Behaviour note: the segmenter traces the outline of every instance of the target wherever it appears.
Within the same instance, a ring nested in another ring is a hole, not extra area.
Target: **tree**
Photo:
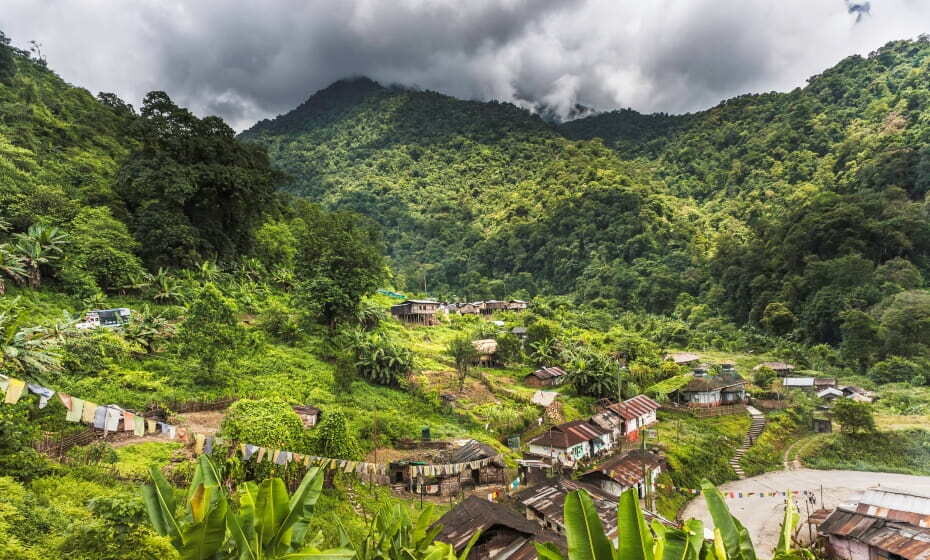
[[[869,315],[862,311],[853,309],[845,311],[840,314],[841,321],[842,342],[839,347],[843,357],[861,371],[869,367],[876,357],[881,351],[883,344],[881,337],[879,324]]]
[[[97,286],[111,292],[124,289],[144,273],[141,262],[133,252],[138,248],[138,244],[123,223],[113,218],[109,209],[104,207],[88,207],[82,209],[70,223],[71,247],[67,260],[74,266],[89,273],[94,279]]]
[[[387,268],[382,252],[382,246],[376,230],[358,215],[345,212],[328,213],[311,204],[298,204],[302,224],[298,233],[298,246],[296,268],[298,283],[296,290],[299,298],[315,317],[332,328],[340,320],[352,319],[362,298],[375,292],[387,278]]]
[[[776,372],[767,366],[757,368],[753,373],[753,384],[761,388],[766,389],[770,388],[771,384],[777,377]]]
[[[896,294],[883,302],[879,305],[880,313],[879,321],[884,335],[886,353],[907,356],[917,355],[930,353],[930,293],[920,290],[913,290]]]
[[[62,255],[64,246],[69,242],[69,236],[57,227],[38,224],[33,224],[26,232],[14,235],[14,242],[13,249],[25,268],[30,287],[35,288],[40,287],[42,278],[41,268],[57,261]]]
[[[254,229],[260,225],[267,213],[276,210],[278,196],[275,189],[284,179],[270,164],[264,148],[238,141],[233,130],[217,117],[198,118],[189,111],[174,104],[167,94],[155,91],[146,95],[138,118],[134,120],[134,129],[142,144],[128,159],[120,170],[114,189],[121,199],[130,216],[129,223],[135,237],[141,243],[140,254],[149,267],[172,267],[193,265],[206,259],[233,260],[251,249]]]
[[[876,363],[868,370],[868,376],[876,382],[884,384],[885,383],[908,382],[925,372],[925,367],[913,361],[897,356],[892,356],[884,360]]]
[[[347,419],[343,413],[338,411],[327,411],[312,433],[310,444],[315,453],[326,457],[340,459],[355,459],[361,454],[359,443],[353,435],[349,432]]]
[[[413,366],[413,354],[409,350],[398,344],[382,333],[370,335],[362,331],[356,331],[353,335],[352,350],[355,356],[354,366],[358,374],[371,382],[382,385],[395,386],[410,372]]]
[[[842,431],[854,434],[860,432],[874,432],[876,427],[871,407],[868,403],[857,402],[851,399],[837,399],[832,409],[833,418],[841,425]]]
[[[457,373],[460,392],[464,390],[464,383],[469,371],[473,364],[477,361],[478,357],[477,352],[469,336],[461,335],[455,337],[447,343],[446,352],[452,359]]]
[[[780,302],[773,302],[768,304],[765,308],[760,322],[765,329],[774,335],[781,336],[789,333],[796,327],[797,319],[791,310],[784,304]]]
[[[5,276],[11,279],[15,282],[21,282],[27,275],[22,259],[16,255],[12,247],[6,243],[0,246],[0,295],[4,295],[6,292]]]
[[[16,65],[13,53],[10,47],[10,39],[0,30],[0,83],[9,84],[16,73]]]
[[[7,371],[39,381],[43,380],[44,375],[60,367],[60,356],[54,352],[54,341],[48,337],[45,329],[38,327],[21,327],[26,317],[15,301],[4,309],[0,310],[0,366]]]
[[[237,308],[234,302],[224,296],[214,284],[208,282],[201,290],[196,299],[191,305],[187,316],[178,331],[178,338],[181,342],[180,349],[182,355],[195,358],[200,363],[200,369],[195,378],[198,382],[215,383],[219,381],[217,367],[223,361],[234,355],[237,351],[254,342],[247,331],[238,321]]]

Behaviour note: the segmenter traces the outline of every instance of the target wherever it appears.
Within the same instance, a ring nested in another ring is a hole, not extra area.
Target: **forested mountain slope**
[[[373,216],[383,227],[397,271],[405,275],[409,285],[448,295],[475,298],[539,292],[562,293],[579,289],[594,262],[619,260],[632,266],[614,296],[621,298],[657,299],[654,308],[665,308],[694,281],[689,276],[671,277],[670,270],[690,267],[688,249],[695,235],[694,207],[668,194],[661,183],[651,180],[649,166],[621,161],[600,143],[566,141],[546,122],[510,104],[463,101],[435,93],[382,87],[364,78],[339,82],[319,92],[291,113],[259,124],[240,136],[267,146],[272,160],[293,178],[289,190],[332,206],[349,208]],[[646,290],[648,284],[670,284],[666,291]]]
[[[366,79],[340,82],[316,94],[295,111],[255,126],[242,136],[268,146],[272,159],[294,178],[290,189],[338,207],[348,207],[372,216],[385,227],[396,270],[406,274],[407,283],[443,296],[502,297],[517,291],[575,294],[582,302],[671,313],[684,292],[738,319],[813,341],[841,342],[843,313],[857,309],[880,321],[878,304],[901,291],[923,288],[930,247],[930,222],[924,197],[930,183],[930,90],[930,43],[923,39],[891,43],[867,57],[850,57],[793,92],[741,96],[702,112],[682,116],[644,115],[628,110],[597,115],[554,127],[512,105],[461,101],[440,94],[382,87]]]
[[[113,201],[112,184],[120,163],[136,145],[127,134],[131,112],[113,96],[103,96],[99,101],[87,91],[67,84],[37,60],[8,46],[5,38],[0,32],[0,207],[14,226],[25,227],[37,218],[82,202],[105,204]]]

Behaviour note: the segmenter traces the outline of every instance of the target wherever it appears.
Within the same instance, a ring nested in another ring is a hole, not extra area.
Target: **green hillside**
[[[898,292],[923,289],[929,267],[930,229],[924,195],[930,183],[930,94],[925,87],[930,69],[930,43],[923,39],[891,43],[866,58],[850,57],[792,92],[741,96],[702,112],[682,116],[643,115],[630,110],[601,114],[554,127],[510,104],[462,101],[435,93],[382,87],[367,79],[345,80],[317,93],[293,112],[258,124],[241,137],[268,146],[272,160],[293,177],[288,189],[332,206],[357,210],[382,223],[395,269],[407,286],[439,295],[474,298],[546,293],[565,294],[606,308],[682,314],[697,301],[736,321],[809,342],[842,343],[844,322],[878,332],[881,312]],[[871,312],[869,320],[849,316],[852,311]]]
[[[599,143],[566,141],[548,124],[514,105],[463,101],[435,93],[382,87],[365,78],[336,83],[319,92],[291,113],[257,125],[240,137],[266,146],[273,161],[292,177],[287,189],[333,207],[353,209],[375,218],[383,227],[396,272],[403,275],[408,285],[436,293],[472,298],[499,297],[519,293],[568,293],[578,288],[599,263],[620,260],[630,266],[620,288],[657,310],[669,307],[679,292],[696,287],[688,256],[698,220],[693,205],[668,194],[662,184],[651,179],[649,166],[621,161]]]

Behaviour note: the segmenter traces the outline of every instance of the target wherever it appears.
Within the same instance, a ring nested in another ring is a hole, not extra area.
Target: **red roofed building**
[[[632,441],[639,440],[639,429],[654,424],[657,420],[656,413],[660,406],[656,401],[644,395],[638,395],[625,401],[607,406],[604,410],[591,418],[591,422],[601,428],[611,432],[615,444],[622,438]]]
[[[529,452],[534,455],[553,459],[567,465],[572,465],[579,461],[598,455],[612,448],[612,441],[610,432],[588,422],[584,420],[577,420],[555,426],[528,441]]]

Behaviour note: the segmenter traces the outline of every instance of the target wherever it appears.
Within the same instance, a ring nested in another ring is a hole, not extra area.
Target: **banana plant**
[[[755,560],[754,548],[745,529],[729,512],[718,490],[708,483],[703,483],[702,488],[715,524],[714,539],[711,544],[704,539],[704,525],[700,520],[692,519],[685,522],[681,528],[669,528],[656,521],[649,525],[645,521],[635,489],[629,489],[621,495],[617,511],[618,535],[617,546],[611,543],[601,523],[592,499],[583,491],[576,491],[565,497],[564,516],[569,560]],[[550,543],[536,543],[537,553],[542,560],[565,560],[560,551]]]
[[[295,493],[289,497],[283,481],[277,478],[266,479],[259,485],[249,481],[239,487],[236,494],[237,510],[227,515],[227,526],[234,542],[238,560],[271,560],[332,559],[351,558],[354,554],[351,550],[338,549],[321,551],[315,545],[305,546],[304,542],[314,507],[322,491],[323,471],[314,467],[307,472]]]
[[[226,542],[226,519],[228,511],[228,503],[215,468],[206,456],[201,456],[186,496],[183,514],[179,516],[174,490],[157,468],[152,466],[150,470],[153,483],[142,487],[143,500],[150,520],[155,530],[159,535],[168,537],[182,560],[207,560],[216,558]]]

